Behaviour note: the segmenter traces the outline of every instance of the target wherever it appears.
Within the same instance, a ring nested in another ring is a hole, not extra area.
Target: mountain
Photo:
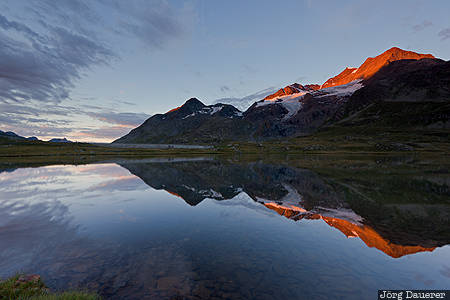
[[[35,137],[26,137],[20,136],[15,133],[10,131],[8,132],[4,132],[0,130],[0,138],[6,138],[11,140],[22,141],[42,141]],[[58,143],[72,143],[72,141],[70,141],[65,138],[54,138],[50,140],[47,142]]]
[[[166,113],[154,115],[128,134],[114,141],[113,143],[213,143],[237,140],[258,140],[276,137],[283,137],[301,134],[308,134],[324,123],[326,119],[333,115],[337,109],[336,105],[356,89],[361,87],[361,83],[353,83],[348,85],[315,91],[311,89],[293,94],[256,102],[243,113],[231,105],[223,104],[206,105],[194,98],[188,100],[185,104]]]
[[[363,87],[363,84],[359,81],[355,81],[348,84],[309,92],[305,91],[284,96],[259,101],[253,104],[244,114],[245,119],[250,121],[254,125],[253,138],[262,139],[303,135],[312,133],[320,127],[339,110],[339,109],[355,91]]]
[[[386,126],[390,128],[404,128],[413,125],[419,128],[450,128],[450,63],[436,58],[429,54],[420,54],[396,48],[392,48],[373,58],[369,58],[357,69],[347,69],[321,86],[315,85],[303,85],[296,83],[286,87],[253,103],[246,111],[242,112],[231,105],[220,103],[208,106],[193,97],[183,105],[164,114],[155,115],[125,136],[114,142],[118,143],[218,143],[228,141],[257,141],[312,134],[320,129],[336,125],[353,126]]]
[[[185,102],[182,106],[175,108],[164,114],[158,114],[154,115],[148,119],[141,125],[123,137],[116,140],[112,143],[172,143],[207,142],[216,142],[226,139],[243,138],[248,135],[247,125],[242,120],[242,112],[231,105],[218,103],[213,105],[206,105],[194,97]]]
[[[381,69],[369,79],[364,81],[364,87],[356,91],[340,109],[338,113],[331,119],[331,123],[347,126],[367,125],[380,127],[407,128],[450,129],[450,61],[426,58],[419,60],[402,60],[393,62]]]
[[[274,93],[265,97],[264,100],[270,100],[275,98],[294,94],[301,93],[305,93],[312,92],[319,89],[321,87],[320,86],[316,84],[306,85],[304,86],[297,83],[295,83],[280,89]]]
[[[5,132],[0,130],[0,137],[15,139],[27,139],[24,137],[20,136],[13,132],[9,131],[10,132]]]
[[[367,79],[374,75],[379,70],[383,67],[394,61],[402,60],[407,59],[411,59],[418,60],[424,58],[434,58],[434,56],[430,54],[420,54],[410,51],[406,51],[396,47],[394,47],[375,57],[371,57],[367,58],[363,64],[358,68],[347,68],[338,75],[327,80],[320,88],[326,88],[339,85],[346,84],[352,81],[360,79]]]

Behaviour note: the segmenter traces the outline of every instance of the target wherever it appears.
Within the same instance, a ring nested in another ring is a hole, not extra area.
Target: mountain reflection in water
[[[163,189],[171,194],[181,198],[187,203],[194,206],[207,198],[222,200],[232,199],[242,191],[259,203],[283,216],[296,221],[303,219],[315,220],[322,219],[327,224],[337,229],[349,238],[358,237],[369,247],[375,247],[393,258],[424,251],[432,251],[437,247],[450,243],[450,206],[428,203],[427,199],[421,204],[415,204],[415,214],[409,210],[410,204],[402,204],[403,199],[396,199],[396,203],[380,204],[367,196],[356,193],[346,183],[338,187],[339,183],[330,178],[322,177],[309,170],[264,163],[229,163],[216,161],[214,162],[179,162],[168,165],[154,164],[120,164],[154,189]],[[435,184],[432,176],[420,179],[432,187],[421,191],[424,195],[434,190],[443,203],[449,204],[450,191],[447,182]],[[395,193],[401,197],[401,188],[410,189],[409,180],[415,180],[414,176],[409,178],[403,174],[401,181],[386,175],[385,181],[396,180]],[[440,222],[435,229],[440,228],[433,236],[429,236],[431,230],[428,225],[421,228],[404,226],[409,222],[434,224]],[[352,203],[357,210],[362,204],[368,207],[361,211],[364,215],[358,215],[352,208]],[[381,186],[367,182],[368,194]],[[399,228],[392,224],[401,217],[404,228]],[[379,223],[378,215],[381,213],[391,218]],[[391,190],[378,190],[379,197],[392,192]],[[371,206],[374,210],[375,216],[370,215]],[[381,233],[377,231],[376,225],[382,228]],[[355,182],[356,186],[362,182]],[[368,224],[375,224],[374,228]],[[341,190],[346,186],[346,191]],[[353,191],[353,195],[347,194]]]
[[[11,166],[0,174],[0,277],[10,276],[19,271],[40,274],[53,289],[85,288],[98,292],[107,299],[206,299],[307,299],[322,298],[371,299],[379,288],[446,288],[450,279],[450,248],[450,214],[448,173],[440,166],[424,170],[405,171],[397,160],[373,168],[355,161],[344,168],[327,167],[306,169],[300,162],[290,161],[271,163],[189,159],[191,160],[123,161],[119,163],[76,166],[54,166],[15,169]]]
[[[435,247],[428,248],[420,246],[405,246],[392,243],[384,238],[371,227],[360,223],[352,222],[347,220],[334,217],[329,217],[314,213],[307,213],[305,210],[290,206],[290,207],[279,205],[275,203],[266,203],[265,206],[277,212],[281,215],[294,220],[309,219],[316,220],[321,219],[329,225],[339,230],[348,238],[359,238],[369,247],[374,247],[382,251],[393,258],[397,258],[406,255],[424,251],[433,251]]]

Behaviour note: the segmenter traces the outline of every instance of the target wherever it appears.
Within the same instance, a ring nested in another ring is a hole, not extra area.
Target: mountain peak
[[[386,53],[395,52],[405,52],[407,51],[402,49],[398,47],[396,47],[395,46],[385,51]]]
[[[205,104],[204,104],[199,100],[196,98],[190,98],[181,106],[174,108],[168,111],[167,113],[171,113],[172,112],[177,111],[181,108],[192,110],[192,109],[197,110],[202,108],[205,107]]]
[[[320,88],[326,88],[334,86],[346,84],[352,81],[359,79],[367,79],[376,73],[380,69],[391,62],[399,60],[407,59],[411,59],[416,60],[424,58],[436,58],[430,54],[421,54],[411,51],[404,50],[397,47],[392,47],[381,54],[377,56],[367,58],[362,65],[358,68],[347,68],[338,75],[327,80]]]
[[[201,101],[196,98],[191,98],[187,100],[183,105],[184,107],[185,105],[192,106],[200,106],[202,107],[206,105],[201,102]]]
[[[391,61],[403,59],[414,59],[431,58],[435,58],[433,55],[429,54],[422,54],[411,51],[404,50],[400,48],[396,47],[392,47],[381,54],[372,59],[377,60],[381,62],[384,61],[390,62]]]

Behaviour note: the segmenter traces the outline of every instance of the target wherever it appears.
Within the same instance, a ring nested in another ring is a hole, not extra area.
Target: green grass
[[[4,281],[0,282],[0,299],[30,299],[35,296],[40,296],[46,294],[46,287],[43,282],[39,278],[39,280],[30,281],[26,282],[20,282],[19,279],[22,275],[17,275]]]
[[[79,291],[74,291],[55,293],[50,292],[41,279],[37,277],[30,280],[22,280],[25,275],[18,274],[1,282],[0,283],[0,299],[16,300],[96,300],[101,298],[98,295],[91,293]]]
[[[218,153],[225,153],[232,152],[246,154],[268,154],[272,153],[295,154],[324,153],[322,154],[368,154],[391,153],[419,153],[450,154],[450,145],[449,130],[433,130],[429,129],[425,130],[408,130],[401,128],[383,127],[354,126],[350,127],[336,126],[325,127],[312,135],[270,140],[262,142],[253,142],[233,141],[225,142],[217,146]],[[405,151],[404,148],[409,148],[410,151]]]

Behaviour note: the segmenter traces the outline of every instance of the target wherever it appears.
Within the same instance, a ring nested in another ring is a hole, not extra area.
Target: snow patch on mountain
[[[181,119],[185,119],[189,117],[192,117],[198,114],[206,114],[213,115],[218,112],[222,110],[224,106],[223,106],[217,105],[219,106],[213,106],[205,107],[198,111],[191,114],[187,115]]]
[[[317,214],[318,213],[324,217],[329,217],[336,218],[349,221],[350,222],[357,225],[362,225],[363,219],[362,217],[357,214],[352,210],[347,208],[335,208],[337,209],[329,208],[319,207],[321,206],[315,208]]]
[[[273,104],[278,104],[276,103],[283,105],[283,107],[287,109],[287,113],[284,117],[283,119],[286,120],[290,118],[296,114],[301,110],[302,106],[301,100],[303,99],[304,95],[305,95],[309,92],[303,91],[301,92],[289,95],[281,96],[267,100],[263,100],[259,102],[257,102],[257,107]]]
[[[217,199],[224,199],[223,195],[219,192],[215,191],[214,189],[202,190],[203,189],[198,190],[193,187],[187,186],[188,185],[183,185],[181,186],[193,192],[194,192],[199,194],[205,197]]]
[[[347,84],[326,88],[316,91],[312,93],[311,94],[316,97],[335,96],[343,97],[350,96],[357,90],[363,87],[362,80],[355,80]]]

